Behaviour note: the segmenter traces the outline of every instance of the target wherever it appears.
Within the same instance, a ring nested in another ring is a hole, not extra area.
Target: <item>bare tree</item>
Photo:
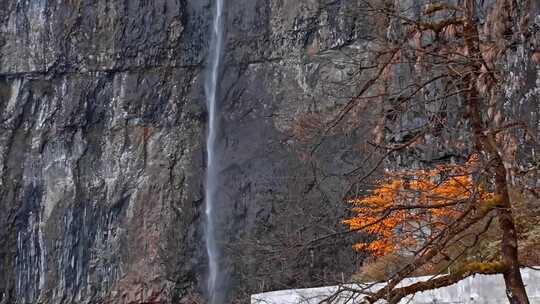
[[[363,301],[371,304],[383,299],[390,303],[397,303],[405,297],[420,291],[448,286],[474,274],[502,274],[506,285],[506,293],[510,303],[529,303],[520,271],[519,246],[520,237],[516,221],[516,204],[511,196],[512,187],[519,178],[522,191],[530,191],[534,197],[535,186],[527,187],[527,182],[539,178],[534,154],[521,157],[533,161],[526,166],[518,166],[517,153],[527,153],[527,148],[516,148],[517,143],[537,147],[535,127],[508,112],[508,104],[520,102],[507,96],[510,53],[517,47],[525,53],[525,60],[535,60],[535,50],[528,47],[532,34],[529,24],[530,1],[497,0],[490,4],[474,0],[438,1],[413,1],[415,5],[404,5],[410,1],[392,1],[360,0],[359,13],[373,24],[375,29],[362,50],[369,53],[358,63],[356,93],[324,127],[319,143],[337,129],[345,126],[364,127],[372,132],[370,160],[350,174],[356,178],[347,196],[358,216],[348,221],[352,232],[360,232],[372,237],[358,245],[358,249],[375,251],[391,244],[394,250],[410,252],[408,262],[391,273],[383,288],[375,292],[359,289],[352,292],[365,294]],[[403,287],[399,285],[403,279],[430,267],[434,275],[430,280]],[[488,257],[478,253],[475,247],[488,237],[496,239],[500,244],[496,254]],[[397,243],[387,239],[391,236],[411,236],[414,241]],[[358,110],[367,112],[371,122],[355,122]],[[392,188],[383,174],[384,169],[389,170],[398,184]]]

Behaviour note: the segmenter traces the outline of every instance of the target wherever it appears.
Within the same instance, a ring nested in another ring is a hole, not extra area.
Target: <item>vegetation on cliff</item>
[[[358,74],[370,75],[357,82],[358,92],[326,126],[323,134],[329,134],[342,125],[355,125],[354,114],[361,108],[372,113],[372,137],[367,141],[378,159],[370,170],[359,176],[348,194],[347,201],[352,204],[353,216],[344,220],[352,232],[359,232],[367,238],[354,245],[354,249],[370,252],[373,257],[363,267],[363,275],[383,279],[387,283],[380,291],[367,294],[365,301],[371,304],[383,299],[390,303],[398,303],[403,297],[421,291],[450,285],[474,274],[502,274],[506,285],[506,293],[510,303],[529,303],[519,268],[538,261],[531,252],[539,247],[535,226],[538,221],[538,159],[535,153],[538,143],[534,125],[511,110],[512,105],[527,102],[527,96],[511,94],[520,81],[514,77],[516,66],[525,62],[536,62],[536,52],[530,47],[535,34],[530,25],[530,1],[499,0],[486,4],[473,0],[436,2],[426,1],[420,5],[408,5],[403,1],[375,1],[365,0],[359,9],[360,15],[379,25],[381,30],[370,37],[368,59],[358,63]],[[434,275],[430,280],[405,287],[398,287],[401,281],[408,276],[427,273]]]

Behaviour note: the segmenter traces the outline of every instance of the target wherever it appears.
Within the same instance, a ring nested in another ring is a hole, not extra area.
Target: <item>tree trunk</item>
[[[518,257],[518,242],[517,233],[511,208],[507,179],[507,173],[502,159],[496,147],[495,136],[484,127],[479,105],[480,101],[480,95],[476,88],[476,83],[480,68],[480,61],[481,55],[479,50],[477,25],[475,19],[474,10],[474,0],[466,0],[465,5],[465,12],[466,16],[464,26],[464,30],[465,46],[471,57],[470,70],[464,78],[464,84],[468,92],[466,98],[469,118],[471,122],[475,143],[475,148],[480,152],[485,152],[488,157],[491,164],[490,168],[494,174],[495,182],[495,194],[498,201],[498,217],[500,228],[503,234],[502,237],[501,249],[502,261],[505,266],[503,274],[506,287],[506,293],[510,304],[529,304],[524,284],[521,276]]]
[[[502,234],[501,251],[503,264],[505,265],[503,275],[506,287],[506,294],[511,304],[528,304],[529,302],[521,275],[518,257],[518,238],[513,216],[508,189],[507,178],[507,173],[502,160],[494,144],[494,135],[486,135],[482,127],[480,112],[479,113],[477,98],[470,102],[472,124],[475,136],[482,147],[484,152],[488,155],[489,161],[493,164],[490,168],[494,171],[495,185],[495,189],[494,194],[497,200],[497,208],[499,224]]]

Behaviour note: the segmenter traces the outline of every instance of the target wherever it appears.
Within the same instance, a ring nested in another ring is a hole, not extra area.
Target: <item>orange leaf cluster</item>
[[[445,165],[426,170],[395,171],[387,173],[377,184],[365,197],[348,200],[354,207],[355,216],[343,221],[350,229],[370,234],[374,240],[356,243],[353,247],[358,250],[367,250],[377,256],[381,256],[393,253],[399,250],[412,249],[428,240],[445,226],[453,218],[460,214],[464,204],[473,198],[486,198],[490,195],[474,182],[473,175],[475,161],[474,159],[462,165]]]

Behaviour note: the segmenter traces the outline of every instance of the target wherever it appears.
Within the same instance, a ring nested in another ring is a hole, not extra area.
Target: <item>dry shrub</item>
[[[522,265],[533,266],[540,265],[540,200],[520,187],[512,187],[510,193],[514,209],[513,212],[516,219],[516,227],[518,230],[520,236],[519,241],[519,260]]]
[[[324,122],[321,113],[308,112],[297,116],[296,120],[293,123],[292,129],[292,133],[295,138],[301,142],[305,143],[309,143],[320,136],[324,126]]]
[[[405,265],[413,259],[405,257],[395,253],[379,257],[367,259],[364,263],[364,265],[360,267],[359,272],[352,279],[359,282],[372,282],[385,281],[390,278]]]

